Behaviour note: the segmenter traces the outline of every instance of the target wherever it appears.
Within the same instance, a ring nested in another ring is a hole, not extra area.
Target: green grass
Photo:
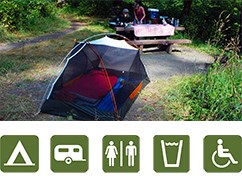
[[[230,43],[224,48],[214,46],[210,44],[210,42],[205,43],[198,40],[193,40],[193,43],[188,46],[197,50],[202,51],[214,56],[216,55],[220,57],[224,55],[228,56],[229,59],[226,64],[220,64],[219,61],[211,66],[206,74],[192,75],[194,76],[187,77],[180,79],[180,83],[169,91],[165,98],[167,119],[174,120],[218,120],[235,121],[242,120],[242,56],[237,55],[238,47],[238,42],[236,38],[231,40]]]
[[[36,20],[35,25],[29,26],[28,28],[17,30],[19,31],[10,32],[0,27],[0,43],[5,43],[14,42],[26,39],[30,37],[34,37],[45,34],[59,31],[64,29],[70,27],[70,23],[68,20],[61,18],[61,16],[57,17],[53,17],[43,18],[40,20]]]
[[[211,67],[206,75],[203,74],[195,75],[188,77],[182,78],[174,88],[169,91],[164,98],[166,106],[166,116],[171,120],[213,120],[237,121],[242,120],[242,76],[241,59],[235,63],[232,62],[225,67],[221,66]]]

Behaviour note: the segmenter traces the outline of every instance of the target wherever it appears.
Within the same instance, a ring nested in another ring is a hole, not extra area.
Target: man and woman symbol
[[[109,141],[109,145],[106,148],[105,154],[107,159],[109,160],[109,165],[110,167],[114,167],[115,163],[114,160],[116,159],[118,154],[119,154],[116,146],[115,146],[113,141]],[[137,154],[137,147],[135,146],[133,141],[129,141],[129,144],[126,146],[125,151],[125,156],[127,156],[128,160],[128,165],[129,167],[134,166],[134,163],[135,157]],[[122,155],[123,149],[122,145],[120,145],[120,159],[124,156]],[[123,141],[120,141],[120,144],[124,144],[123,143]],[[122,166],[121,163],[120,166]]]

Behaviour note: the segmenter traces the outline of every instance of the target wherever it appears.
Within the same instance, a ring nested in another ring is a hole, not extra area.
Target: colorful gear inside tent
[[[124,40],[114,39],[115,35],[109,34],[99,39],[77,43],[65,58],[62,63],[63,68],[58,76],[47,90],[40,108],[40,112],[61,116],[70,116],[74,119],[83,120],[123,120],[126,114],[138,96],[141,90],[150,82],[144,66],[140,58],[140,54],[138,49],[130,45]]]

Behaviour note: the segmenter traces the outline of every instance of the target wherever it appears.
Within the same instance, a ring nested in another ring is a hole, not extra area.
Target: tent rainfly
[[[75,119],[82,120],[123,120],[126,114],[142,89],[150,82],[144,66],[140,58],[139,50],[136,48],[130,45],[124,40],[119,40],[111,38],[107,36],[91,41],[84,41],[76,44],[63,61],[64,66],[61,72],[46,92],[40,110],[41,112],[60,116],[71,116]]]

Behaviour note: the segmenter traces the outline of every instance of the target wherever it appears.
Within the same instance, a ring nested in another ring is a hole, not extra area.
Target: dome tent
[[[111,38],[117,35],[113,34],[106,34],[104,37],[91,41],[86,40],[76,44],[63,61],[64,66],[58,76],[47,90],[40,108],[40,112],[62,116],[71,116],[75,119],[82,120],[122,120],[128,111],[142,89],[150,82],[144,66],[140,58],[140,54],[138,49],[130,45],[124,40],[119,40]]]

